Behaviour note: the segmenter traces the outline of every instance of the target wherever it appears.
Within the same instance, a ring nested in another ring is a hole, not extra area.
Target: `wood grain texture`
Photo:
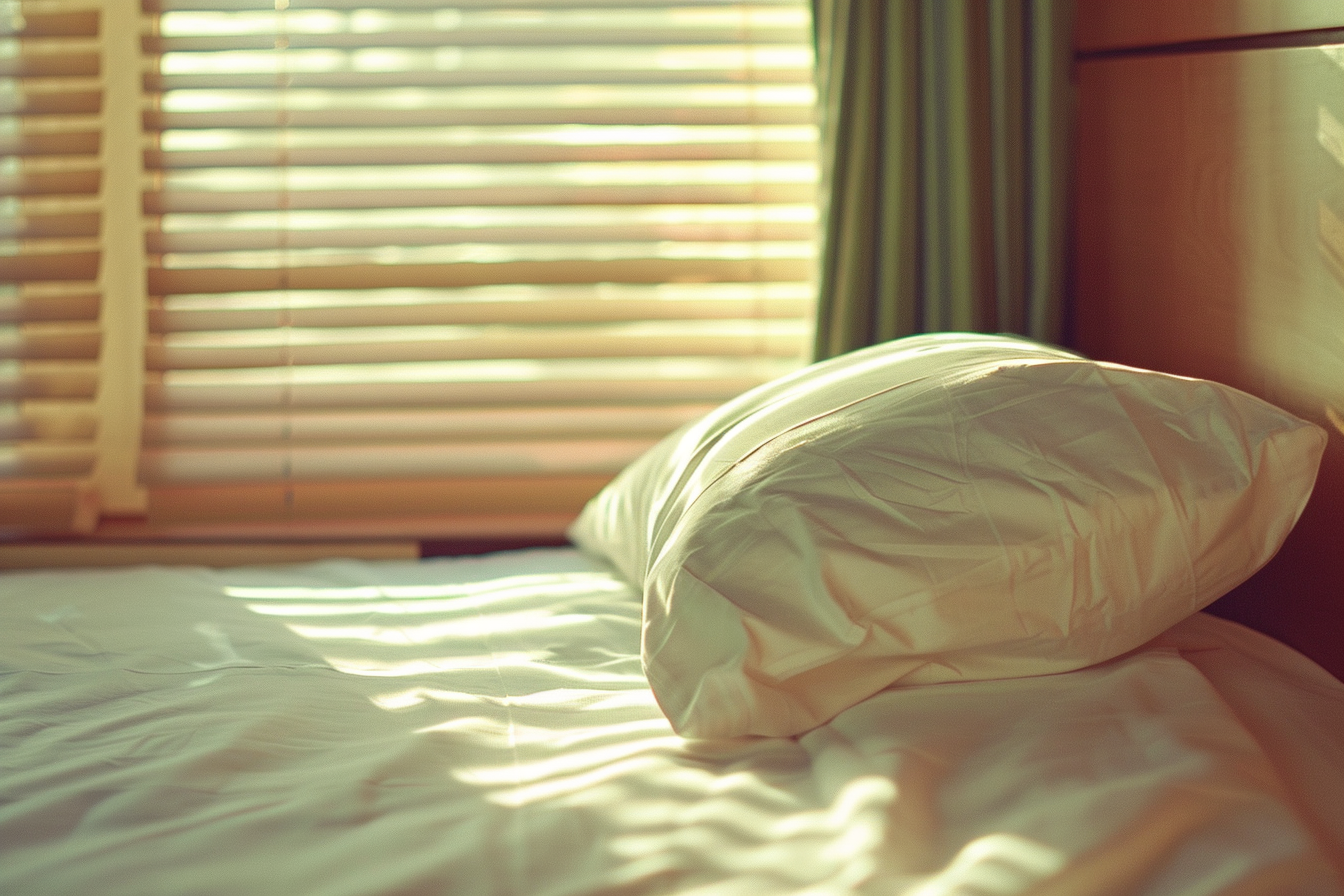
[[[1337,0],[1076,0],[1075,43],[1078,51],[1089,52],[1229,38],[1250,37],[1287,32],[1344,27],[1344,5]]]
[[[1084,61],[1078,65],[1079,100],[1073,342],[1090,356],[1222,381],[1259,395],[1331,429],[1331,443],[1309,508],[1280,555],[1249,583],[1217,604],[1218,611],[1281,638],[1344,678],[1344,530],[1344,434],[1338,426],[1344,408],[1344,208],[1344,54],[1329,47],[1122,57]]]

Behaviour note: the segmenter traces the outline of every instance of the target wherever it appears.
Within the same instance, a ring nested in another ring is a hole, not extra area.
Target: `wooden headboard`
[[[1071,343],[1092,357],[1218,380],[1255,393],[1328,428],[1331,438],[1312,501],[1278,557],[1246,584],[1214,605],[1213,610],[1285,640],[1344,679],[1344,335],[1344,3],[1313,0],[1189,0],[1078,0],[1076,40],[1077,125]]]

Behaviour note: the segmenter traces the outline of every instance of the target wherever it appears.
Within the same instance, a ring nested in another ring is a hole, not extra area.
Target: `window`
[[[807,2],[497,2],[172,0],[7,0],[2,77],[5,160],[0,289],[0,525],[24,534],[87,531],[106,537],[186,538],[553,535],[606,479],[668,431],[729,397],[805,361],[813,301],[816,168],[810,33]]]

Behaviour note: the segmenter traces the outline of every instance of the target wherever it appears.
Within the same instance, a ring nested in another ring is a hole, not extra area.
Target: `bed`
[[[1326,439],[1323,429],[1248,394],[1210,382],[1099,362],[1017,338],[938,333],[859,350],[754,390],[672,436],[623,473],[575,521],[572,545],[418,561],[352,561],[223,568],[153,566],[6,573],[0,585],[0,892],[19,894],[566,894],[633,893],[1178,894],[1341,893],[1344,849],[1344,684],[1290,646],[1202,609],[1261,567],[1289,534],[1311,492]]]

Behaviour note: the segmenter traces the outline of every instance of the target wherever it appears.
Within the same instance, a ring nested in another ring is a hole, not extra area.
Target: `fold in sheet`
[[[880,893],[1068,894],[1337,893],[1344,854],[1344,686],[1284,646],[1222,620],[1197,615],[1138,652],[1080,672],[1018,680],[944,684],[884,691],[802,738],[687,741],[673,734],[654,702],[639,665],[640,598],[607,569],[565,548],[418,563],[337,563],[212,571],[190,567],[0,575],[0,892],[30,894],[307,894]]]

